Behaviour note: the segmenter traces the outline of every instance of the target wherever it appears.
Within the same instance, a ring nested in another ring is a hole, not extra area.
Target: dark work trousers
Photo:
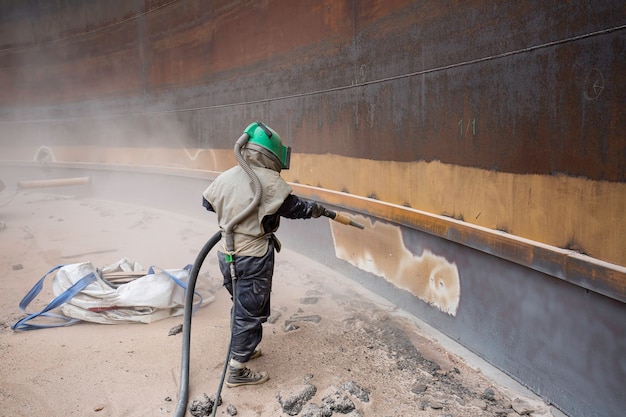
[[[261,341],[263,333],[262,323],[266,322],[270,314],[270,297],[274,265],[274,243],[270,240],[267,253],[263,257],[243,256],[234,255],[236,275],[237,293],[233,305],[235,309],[235,318],[232,330],[232,337],[231,358],[243,363],[247,362],[257,346]],[[233,291],[230,270],[230,264],[226,263],[223,253],[218,252],[220,270],[224,278],[224,285],[231,295],[232,300]]]

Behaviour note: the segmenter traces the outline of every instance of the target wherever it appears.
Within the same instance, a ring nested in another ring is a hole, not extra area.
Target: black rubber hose
[[[232,293],[233,305],[231,309],[230,334],[226,356],[223,367],[222,372],[217,391],[215,396],[215,400],[213,406],[211,417],[215,417],[216,416],[218,405],[219,407],[221,393],[223,386],[227,370],[229,365],[230,355],[233,339],[233,334],[235,318],[235,308],[237,297],[237,278],[232,278]],[[231,276],[236,277],[234,270],[234,263],[231,263]]]
[[[190,351],[191,321],[193,310],[193,304],[196,282],[199,272],[206,257],[211,250],[221,239],[221,232],[217,231],[205,244],[197,256],[192,267],[185,296],[182,349],[181,370],[178,404],[174,416],[177,417],[184,417],[186,411],[189,393],[188,389],[189,385]]]

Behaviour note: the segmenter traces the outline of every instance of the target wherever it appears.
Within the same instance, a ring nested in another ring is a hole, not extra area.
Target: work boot
[[[240,368],[235,368],[229,365],[229,374],[226,383],[227,387],[235,387],[245,385],[254,385],[261,384],[267,381],[270,378],[266,372],[255,372],[246,367]]]

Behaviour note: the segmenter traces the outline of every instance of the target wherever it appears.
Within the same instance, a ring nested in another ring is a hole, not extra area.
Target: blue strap
[[[62,327],[70,325],[80,321],[79,319],[74,319],[61,315],[48,312],[51,310],[61,306],[89,285],[97,280],[96,275],[92,272],[82,278],[62,293],[55,298],[43,309],[39,312],[29,314],[26,309],[35,297],[41,292],[45,278],[52,273],[65,265],[58,265],[53,268],[44,275],[26,295],[19,304],[19,309],[28,315],[19,320],[11,326],[11,330],[31,330],[45,328]],[[52,317],[62,320],[62,322],[53,324],[32,324],[27,322],[39,316]]]
[[[186,294],[187,288],[187,284],[165,270],[159,267],[154,266],[150,266],[148,270],[148,274],[154,274],[154,268],[158,268],[163,272],[179,286],[184,289]],[[199,297],[199,301],[194,305],[192,312],[193,313],[200,307],[203,301],[203,297],[197,291],[193,291],[195,296]],[[192,266],[191,264],[187,264],[183,269],[190,273]]]

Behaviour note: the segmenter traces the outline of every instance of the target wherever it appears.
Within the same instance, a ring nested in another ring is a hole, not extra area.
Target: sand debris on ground
[[[163,268],[179,268],[191,263],[207,239],[217,230],[214,217],[199,208],[197,218],[130,204],[33,192],[18,195],[0,211],[3,227],[0,231],[0,416],[149,416],[172,415],[176,407],[179,385],[182,317],[172,317],[150,324],[103,325],[83,322],[68,327],[21,332],[13,332],[9,326],[23,316],[17,304],[45,272],[55,265],[88,261],[97,266],[108,265],[123,257]],[[253,370],[267,370],[271,379],[264,385],[223,389],[219,415],[256,416],[341,416],[382,417],[389,416],[460,417],[513,416],[517,415],[546,416],[552,415],[547,405],[492,381],[477,368],[442,347],[410,317],[329,268],[285,248],[277,256],[272,296],[273,315],[264,328],[263,355],[249,364]],[[229,336],[230,299],[222,284],[215,254],[211,252],[199,277],[216,298],[195,312],[192,325],[190,389],[189,406],[194,402],[201,411],[203,401],[215,397]],[[53,297],[48,284],[30,309],[42,308]]]

